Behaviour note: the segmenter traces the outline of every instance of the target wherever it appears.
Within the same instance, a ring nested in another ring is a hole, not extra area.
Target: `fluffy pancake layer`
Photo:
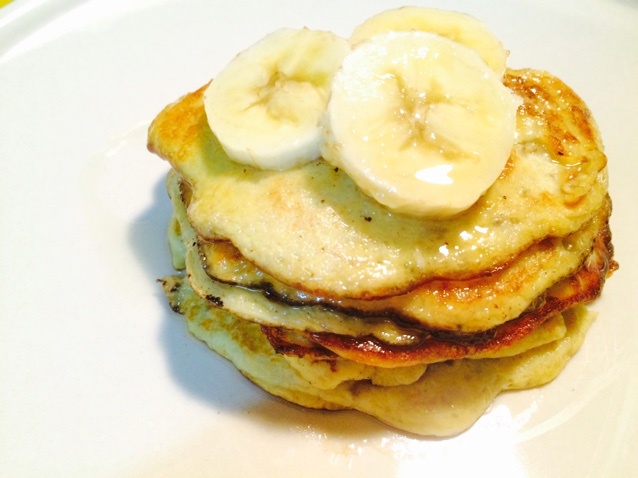
[[[344,172],[321,160],[283,171],[258,170],[231,161],[224,153],[208,126],[202,102],[203,88],[170,105],[153,121],[149,133],[149,148],[170,162],[193,190],[188,208],[188,217],[198,236],[205,240],[228,239],[245,258],[282,283],[299,290],[321,295],[363,299],[387,297],[407,292],[422,283],[436,278],[466,279],[504,268],[527,248],[548,237],[562,237],[579,230],[593,218],[601,208],[607,194],[606,161],[596,127],[586,106],[563,82],[544,72],[523,70],[507,72],[505,84],[525,100],[517,116],[517,140],[509,161],[500,178],[474,206],[459,216],[446,221],[426,220],[391,213],[362,193]]]
[[[466,280],[452,280],[438,279],[425,282],[405,294],[377,299],[362,300],[319,295],[297,290],[282,283],[247,261],[229,241],[208,241],[199,239],[197,245],[206,273],[213,279],[224,283],[262,290],[273,300],[295,306],[319,304],[346,313],[372,317],[387,317],[407,323],[415,322],[433,328],[463,332],[473,332],[491,328],[518,316],[545,291],[561,279],[577,272],[590,252],[595,238],[607,225],[610,208],[609,200],[595,217],[580,230],[563,238],[547,238],[523,251],[508,267]],[[182,228],[190,228],[183,204],[175,204],[174,226],[169,231],[173,243],[180,243],[179,235]],[[182,192],[184,185],[174,175],[169,181],[169,195],[178,203],[190,194]]]
[[[539,386],[554,379],[579,348],[593,317],[582,307],[570,310],[561,317],[565,331],[561,338],[512,357],[472,360],[457,360],[431,365],[426,369],[410,368],[389,369],[390,373],[381,369],[358,364],[341,359],[319,360],[307,356],[299,358],[276,353],[257,324],[239,318],[219,308],[212,308],[191,289],[187,281],[182,276],[171,276],[162,280],[169,302],[175,311],[184,314],[190,332],[218,353],[232,362],[242,374],[268,392],[305,407],[330,410],[352,409],[361,411],[399,429],[422,435],[447,436],[459,433],[471,426],[485,411],[499,392]],[[395,383],[387,383],[388,377],[393,378]]]

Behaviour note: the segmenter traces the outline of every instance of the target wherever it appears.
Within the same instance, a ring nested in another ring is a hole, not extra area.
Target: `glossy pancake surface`
[[[188,95],[164,110],[152,124],[149,135],[149,148],[166,159],[190,185],[192,196],[188,209],[188,219],[202,240],[229,240],[249,262],[285,285],[323,296],[360,299],[380,298],[405,293],[429,280],[440,279],[460,280],[474,277],[506,266],[531,245],[548,237],[562,237],[578,231],[594,218],[604,203],[607,189],[606,162],[596,127],[586,106],[564,83],[547,73],[529,70],[507,72],[504,83],[525,100],[518,112],[516,145],[507,166],[498,180],[474,206],[459,216],[445,221],[429,221],[391,213],[363,194],[343,172],[321,160],[293,169],[277,172],[258,170],[232,162],[224,154],[208,126],[202,104],[203,89]]]

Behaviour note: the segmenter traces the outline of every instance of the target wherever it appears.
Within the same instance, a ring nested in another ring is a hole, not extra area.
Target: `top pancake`
[[[191,186],[192,194],[188,210],[189,221],[202,239],[227,239],[251,262],[284,284],[318,294],[355,298],[387,297],[405,292],[428,280],[437,278],[466,279],[500,269],[533,244],[547,237],[561,237],[576,231],[593,218],[604,203],[607,189],[606,160],[596,127],[586,106],[578,96],[560,80],[544,72],[522,70],[507,72],[504,83],[524,99],[524,104],[518,109],[516,143],[507,166],[497,181],[473,207],[456,217],[446,220],[425,220],[392,213],[362,193],[346,174],[321,160],[284,171],[263,171],[233,162],[223,152],[207,123],[202,101],[204,88],[188,95],[166,108],[154,121],[149,132],[149,148],[167,160]]]

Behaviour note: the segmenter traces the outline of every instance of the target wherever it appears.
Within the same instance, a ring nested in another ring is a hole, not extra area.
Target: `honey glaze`
[[[567,204],[576,204],[591,188],[596,181],[607,181],[598,174],[605,168],[607,161],[596,124],[589,109],[576,93],[556,77],[523,74],[519,75],[506,74],[504,83],[526,100],[521,108],[518,126],[519,143],[523,144],[529,140],[541,146],[551,160],[561,165],[560,176],[561,191]]]

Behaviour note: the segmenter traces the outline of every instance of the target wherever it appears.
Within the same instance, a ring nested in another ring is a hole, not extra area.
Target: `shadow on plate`
[[[620,5],[624,7],[638,8],[638,0],[613,0],[613,3]]]
[[[154,292],[152,300],[156,300],[162,313],[156,318],[162,321],[161,329],[158,339],[165,353],[167,366],[171,376],[186,392],[201,401],[210,403],[215,408],[225,410],[236,410],[241,403],[240,397],[251,394],[241,384],[243,377],[236,377],[237,373],[232,365],[214,354],[204,345],[189,335],[182,317],[170,309],[158,280],[164,276],[177,273],[172,267],[166,233],[171,213],[171,205],[166,192],[163,176],[153,187],[153,199],[150,207],[129,224],[128,241]]]
[[[301,430],[305,433],[346,438],[368,438],[387,433],[389,429],[374,419],[353,411],[326,411],[305,409],[268,394],[240,374],[230,362],[214,353],[203,343],[189,335],[182,317],[170,309],[157,279],[175,273],[171,265],[166,236],[166,230],[171,213],[171,207],[162,177],[154,186],[152,205],[129,225],[128,240],[136,258],[157,290],[153,299],[158,301],[162,311],[162,325],[159,339],[166,356],[166,362],[171,376],[180,387],[196,399],[209,404],[213,410],[244,415],[264,426],[270,428]]]

